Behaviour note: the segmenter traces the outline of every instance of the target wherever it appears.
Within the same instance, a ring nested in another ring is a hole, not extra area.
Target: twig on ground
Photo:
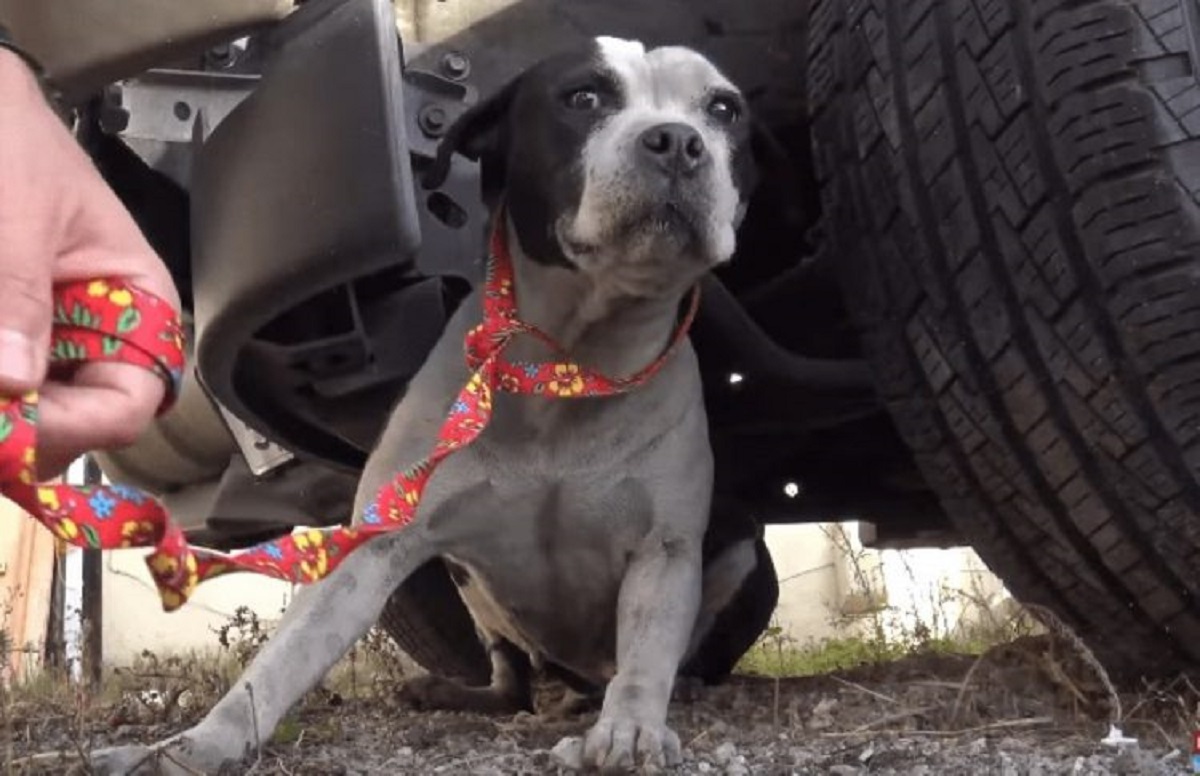
[[[925,730],[905,731],[905,735],[943,736],[947,737],[1014,728],[1035,727],[1054,723],[1054,718],[1050,716],[1037,716],[1032,717],[999,721],[957,730]]]
[[[952,737],[998,730],[1025,727],[1033,727],[1054,723],[1054,717],[1042,716],[999,721],[972,727],[953,730],[895,729],[879,729],[877,725],[887,721],[894,721],[934,707],[925,707],[924,709],[916,710],[905,715],[890,715],[891,719],[885,717],[850,731],[824,733],[820,736],[827,738],[846,738],[860,736],[866,733],[908,736]]]
[[[1061,636],[1074,648],[1081,659],[1088,665],[1104,687],[1111,704],[1110,724],[1118,724],[1124,719],[1119,695],[1113,684],[1109,674],[1092,651],[1074,631],[1056,614],[1044,606],[1029,603],[1024,604],[1025,608],[1034,613],[1047,624],[1053,632]]]
[[[257,718],[257,712],[253,688],[251,682],[245,682],[245,688],[249,697],[251,712],[252,729],[254,737],[256,759],[252,767],[252,769],[258,766],[262,759],[262,747]]]
[[[892,704],[898,703],[898,700],[892,697],[870,689],[860,684],[837,676],[831,673],[830,677],[837,682],[844,685],[857,690],[863,693],[888,702]]]
[[[73,737],[72,743],[83,767],[88,774],[95,773],[91,767],[90,758],[84,748],[81,741],[78,737]]]
[[[882,725],[920,715],[926,713],[935,709],[935,706],[921,706],[886,715],[859,726],[850,731],[836,735],[851,735],[875,729]]]
[[[195,769],[183,762],[177,759],[168,751],[164,749],[157,750],[152,749],[144,759],[131,771],[136,773],[138,768],[152,757],[157,756],[161,756],[193,776],[205,776],[204,772]]]
[[[955,682],[939,680],[913,680],[908,684],[915,686],[928,687],[938,689],[952,689],[957,690],[962,686],[962,682]]]
[[[68,750],[57,750],[59,751],[44,752],[13,759],[7,764],[12,768],[24,768],[48,764],[60,764],[66,761],[71,761],[77,754]]]
[[[773,704],[772,708],[774,729],[778,731],[780,727],[781,684],[781,679],[778,675],[774,678],[773,697]]]
[[[447,769],[453,769],[449,772],[456,773],[460,773],[465,772],[464,767],[470,765],[493,760],[500,756],[503,753],[494,753],[490,754],[484,754],[461,758],[440,758],[442,762],[435,760],[426,765],[436,772],[443,772]]]
[[[950,716],[950,722],[952,725],[958,722],[962,702],[974,676],[977,670],[982,663],[987,652],[984,652],[979,655],[971,665],[959,686]]]

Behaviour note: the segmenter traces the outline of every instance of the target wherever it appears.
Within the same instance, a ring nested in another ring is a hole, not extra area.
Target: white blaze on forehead
[[[647,50],[641,42],[610,37],[598,37],[596,41],[603,64],[614,74],[621,85],[627,108],[659,107],[694,108],[705,95],[718,88],[736,90],[733,84],[707,59],[692,49],[678,46],[668,46]]]
[[[639,197],[628,189],[635,145],[642,132],[659,123],[683,123],[699,133],[713,161],[709,194],[709,217],[705,238],[711,252],[723,260],[733,251],[734,231],[740,199],[732,178],[731,149],[728,135],[711,121],[707,113],[708,102],[717,90],[737,91],[735,86],[707,59],[691,49],[675,46],[647,50],[640,42],[602,36],[596,40],[600,62],[618,82],[621,94],[621,108],[593,130],[585,145],[581,159],[585,170],[585,185],[571,231],[576,238],[585,243],[600,243],[609,229],[621,220],[625,206]]]
[[[602,36],[595,39],[605,63],[615,70],[632,69],[645,57],[646,51],[644,45],[639,41],[629,40],[612,37]]]

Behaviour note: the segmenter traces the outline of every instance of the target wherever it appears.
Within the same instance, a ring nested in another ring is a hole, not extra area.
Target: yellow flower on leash
[[[315,581],[325,576],[328,572],[328,555],[326,551],[322,549],[316,552],[312,561],[306,560],[301,560],[300,565],[301,571],[309,581]]]
[[[71,541],[78,537],[79,533],[79,529],[76,523],[69,518],[61,518],[54,527],[53,532],[60,538],[66,541]]]
[[[416,506],[420,499],[420,492],[415,488],[405,488],[403,491],[403,498],[406,504],[410,506]]]
[[[23,484],[30,485],[35,481],[35,468],[34,464],[36,456],[35,448],[31,446],[26,448],[22,456],[22,467],[18,475],[19,479]],[[55,504],[57,509],[57,495],[55,492]]]
[[[321,547],[324,542],[324,535],[322,531],[311,529],[295,535],[293,539],[295,546],[301,550],[313,549]]]
[[[156,552],[151,555],[148,560],[148,564],[156,576],[165,577],[174,575],[178,568],[177,561],[172,557],[168,555]]]
[[[153,523],[146,521],[131,520],[121,525],[122,541],[122,547],[133,547],[138,540],[152,537],[154,529]]]
[[[93,280],[87,286],[87,294],[91,297],[103,297],[109,294],[110,287],[106,281],[102,280]]]
[[[547,386],[551,393],[558,396],[567,397],[578,395],[582,393],[584,388],[584,382],[578,366],[573,364],[555,364],[553,370],[555,377]]]
[[[40,505],[45,509],[49,511],[56,511],[60,509],[60,502],[58,493],[54,488],[48,487],[40,487],[37,491],[37,498]]]
[[[133,300],[132,293],[127,289],[121,288],[112,290],[108,294],[109,301],[116,306],[124,308],[132,304]]]

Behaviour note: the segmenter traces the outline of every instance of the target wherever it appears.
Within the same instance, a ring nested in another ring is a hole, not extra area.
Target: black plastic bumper
[[[417,116],[438,109],[444,125],[471,97],[466,88],[428,73],[404,74],[401,46],[389,0],[328,0],[306,4],[262,41],[263,69],[256,89],[198,146],[192,184],[192,262],[199,376],[213,396],[260,433],[305,456],[350,469],[360,467],[388,412],[438,337],[463,290],[476,278],[483,224],[475,165],[459,158],[443,189],[427,193],[414,184],[413,165],[432,155],[439,129]]]

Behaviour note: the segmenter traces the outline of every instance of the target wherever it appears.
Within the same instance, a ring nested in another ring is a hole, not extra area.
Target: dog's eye
[[[575,110],[586,111],[594,110],[600,107],[602,103],[601,97],[598,91],[590,87],[586,87],[570,91],[565,98],[565,104],[570,108]]]
[[[740,118],[741,112],[740,107],[734,99],[728,96],[720,95],[712,98],[709,103],[706,110],[709,115],[720,123],[730,125],[735,123]]]

